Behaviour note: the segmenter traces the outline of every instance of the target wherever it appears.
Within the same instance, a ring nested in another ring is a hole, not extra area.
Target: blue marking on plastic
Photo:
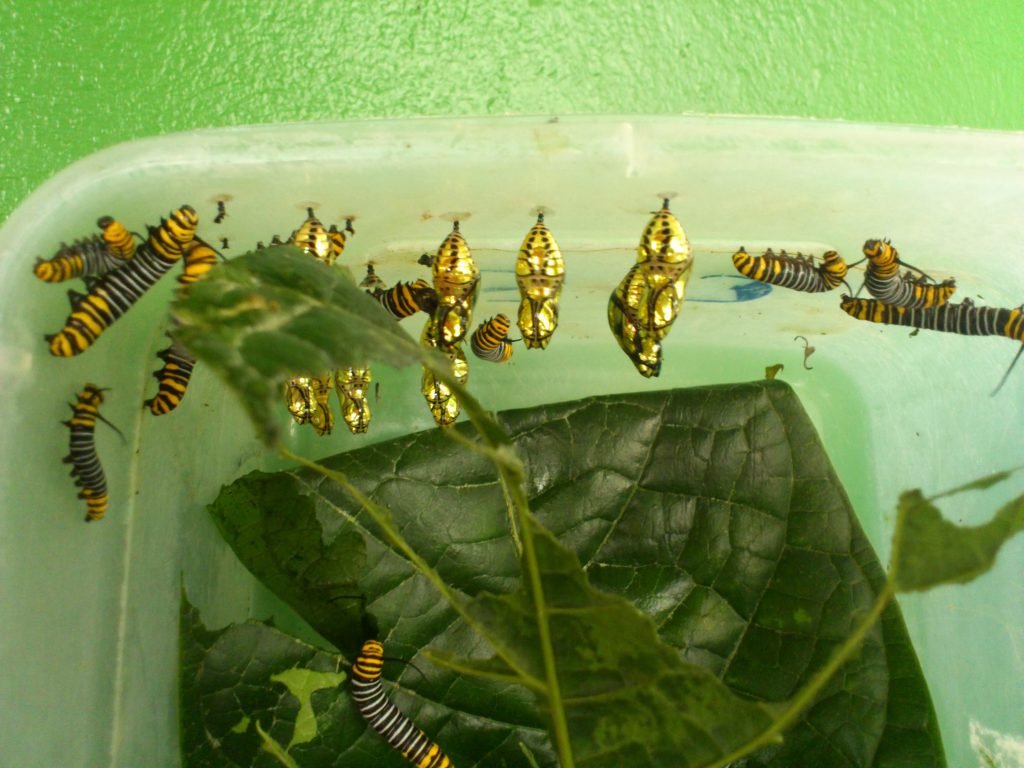
[[[751,301],[764,297],[772,291],[772,286],[766,283],[755,281],[740,275],[717,274],[701,276],[701,280],[721,278],[732,281],[740,281],[740,284],[727,286],[733,293],[735,298],[705,298],[687,297],[687,301],[711,303],[737,303]]]

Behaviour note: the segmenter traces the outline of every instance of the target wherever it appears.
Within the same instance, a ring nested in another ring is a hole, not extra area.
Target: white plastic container
[[[140,409],[152,393],[173,279],[165,279],[86,353],[74,359],[51,358],[41,335],[58,330],[69,312],[63,288],[40,283],[30,273],[35,256],[50,256],[60,242],[91,232],[98,216],[110,213],[138,231],[186,201],[201,213],[200,234],[214,245],[228,237],[231,256],[296,228],[311,204],[328,223],[354,214],[356,231],[343,260],[359,278],[370,258],[386,282],[425,276],[415,257],[440,243],[456,216],[484,274],[478,319],[515,307],[514,256],[540,205],[568,264],[560,327],[548,351],[518,350],[508,367],[473,364],[469,386],[490,408],[501,409],[612,392],[689,386],[759,378],[777,362],[811,414],[878,554],[885,562],[897,494],[910,486],[934,492],[1024,460],[1019,426],[1024,419],[1024,370],[1015,372],[997,398],[988,397],[1018,348],[1007,339],[963,337],[854,322],[838,308],[839,294],[805,295],[780,290],[738,303],[730,255],[739,246],[814,251],[832,247],[854,262],[866,238],[890,236],[906,260],[938,278],[957,277],[958,295],[988,305],[1015,306],[1024,301],[1024,135],[772,119],[631,117],[537,118],[299,124],[194,132],[116,146],[75,164],[36,190],[0,229],[0,363],[3,379],[0,499],[0,645],[3,761],[20,766],[177,766],[177,609],[182,582],[210,625],[273,613],[288,627],[291,613],[250,578],[218,536],[204,509],[222,485],[253,468],[276,468],[226,388],[201,366],[179,411],[157,419]],[[1006,547],[994,572],[973,584],[900,600],[935,702],[951,767],[974,764],[969,735],[984,729],[1024,739],[1024,542]],[[660,379],[641,378],[614,342],[605,322],[607,296],[634,259],[641,229],[667,192],[698,254],[687,302],[667,341]],[[110,484],[111,508],[105,521],[87,526],[66,467],[68,402],[87,380],[112,389],[103,412],[128,438],[99,425],[96,438]],[[320,456],[433,425],[418,390],[419,371],[374,371],[382,390],[369,437],[354,438],[341,425],[329,439],[293,431],[292,446]],[[978,523],[1020,489],[1020,480],[954,501],[951,519]],[[231,196],[223,224],[212,224],[218,196]],[[801,334],[817,349],[804,369]]]

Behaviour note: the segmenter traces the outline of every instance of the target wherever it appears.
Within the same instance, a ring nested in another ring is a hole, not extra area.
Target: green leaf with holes
[[[897,534],[894,541],[891,571],[895,587],[900,591],[922,591],[940,584],[970,582],[990,569],[1004,543],[1024,529],[1024,494],[1004,504],[987,523],[975,527],[959,526],[945,519],[932,499],[925,498],[919,489],[902,493],[898,506]],[[982,489],[1006,477],[1008,473],[1000,473],[942,495],[947,496],[967,490]]]
[[[298,766],[302,768],[402,768],[407,762],[367,726],[352,702],[347,681],[349,664],[340,655],[319,649],[285,634],[268,624],[250,622],[210,632],[203,624],[198,611],[183,596],[181,618],[180,708],[183,764],[189,768]],[[422,697],[414,697],[384,680],[388,696],[442,743],[457,743],[460,755],[480,755],[480,762],[464,758],[458,765],[522,765],[524,749],[546,766],[552,764],[543,728],[520,723],[510,729],[523,705],[506,686],[490,687],[468,680],[449,695],[488,699],[487,711],[496,721],[464,715],[454,720],[450,712]],[[387,662],[384,677],[400,676],[403,681],[414,680],[422,687],[426,679],[412,666]]]
[[[317,649],[265,625],[255,622],[232,626],[219,631],[208,631],[202,624],[197,611],[182,597],[181,619],[180,709],[183,763],[191,768],[203,766],[261,766],[300,765],[343,765],[335,759],[358,737],[358,730],[346,725],[352,721],[351,705],[344,694],[347,670],[340,656]]]
[[[764,381],[743,385],[593,398],[498,414],[525,466],[530,504],[538,518],[581,565],[592,586],[626,599],[650,618],[661,644],[745,698],[772,703],[791,699],[871,607],[885,580],[806,414],[785,383]],[[306,470],[240,479],[234,486],[240,505],[222,499],[213,509],[224,531],[240,528],[231,521],[273,516],[274,486],[310,505],[318,525],[300,524],[309,539],[294,543],[303,556],[314,557],[340,538],[357,534],[365,543],[365,565],[357,585],[386,642],[387,654],[416,664],[402,669],[400,681],[416,693],[417,721],[443,744],[459,766],[492,765],[494,750],[511,743],[508,765],[523,765],[522,740],[544,767],[554,763],[535,700],[525,688],[502,679],[499,665],[487,679],[431,664],[424,656],[468,659],[467,670],[491,658],[490,650],[439,598],[426,579],[396,552],[369,517],[340,487]],[[333,457],[325,462],[390,511],[395,526],[442,578],[466,599],[507,600],[521,588],[520,563],[509,536],[505,501],[491,462],[435,429]],[[930,699],[897,607],[891,603],[855,658],[846,664],[780,744],[741,761],[743,765],[943,766],[944,758]],[[607,708],[570,721],[574,751],[590,760],[579,765],[687,765],[682,756],[665,763],[663,743],[635,739],[661,733],[663,710],[646,706],[639,691],[609,697]],[[589,663],[596,673],[605,668],[593,648],[644,636],[621,626],[595,625],[596,637],[558,646],[562,666],[582,681]],[[242,561],[261,577],[267,543],[251,535],[231,541]],[[612,711],[623,743],[636,748],[613,753],[620,762],[601,762],[602,748],[616,739],[597,724]],[[497,617],[518,624],[508,637],[528,638],[535,629],[509,611]],[[653,643],[639,658],[658,658]],[[335,635],[332,641],[351,646],[356,640]],[[306,616],[322,633],[324,618]],[[259,491],[237,493],[253,483]]]

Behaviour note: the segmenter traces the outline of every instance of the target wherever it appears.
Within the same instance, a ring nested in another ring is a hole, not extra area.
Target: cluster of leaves
[[[465,391],[459,396],[473,424],[420,433],[347,453],[288,472],[250,475],[225,489],[210,510],[240,559],[341,652],[330,654],[257,622],[208,633],[187,603],[183,609],[183,748],[190,765],[402,766],[404,760],[364,726],[340,680],[367,632],[378,633],[399,672],[392,696],[460,765],[631,766],[945,765],[935,715],[892,593],[972,578],[989,567],[1002,542],[1024,526],[1024,496],[1003,508],[989,525],[966,530],[950,525],[918,490],[902,496],[888,579],[873,555],[806,413],[785,383],[765,381],[742,385],[594,398],[489,416]],[[424,352],[358,290],[345,270],[327,271],[292,248],[270,249],[221,265],[177,307],[185,342],[237,390],[268,442],[276,438],[279,383],[296,370],[338,367],[356,360],[429,365],[444,379],[444,361]]]

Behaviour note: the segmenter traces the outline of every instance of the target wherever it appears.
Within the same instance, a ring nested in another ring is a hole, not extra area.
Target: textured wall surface
[[[789,0],[639,0],[627,3],[608,0],[394,0],[388,3],[325,2],[321,0],[168,0],[160,4],[120,0],[3,0],[0,16],[0,104],[0,221],[33,189],[59,169],[99,148],[135,138],[202,127],[344,118],[525,113],[743,113],[1024,130],[1024,4],[1019,0],[989,0],[981,5],[944,0],[849,0],[843,3]]]

